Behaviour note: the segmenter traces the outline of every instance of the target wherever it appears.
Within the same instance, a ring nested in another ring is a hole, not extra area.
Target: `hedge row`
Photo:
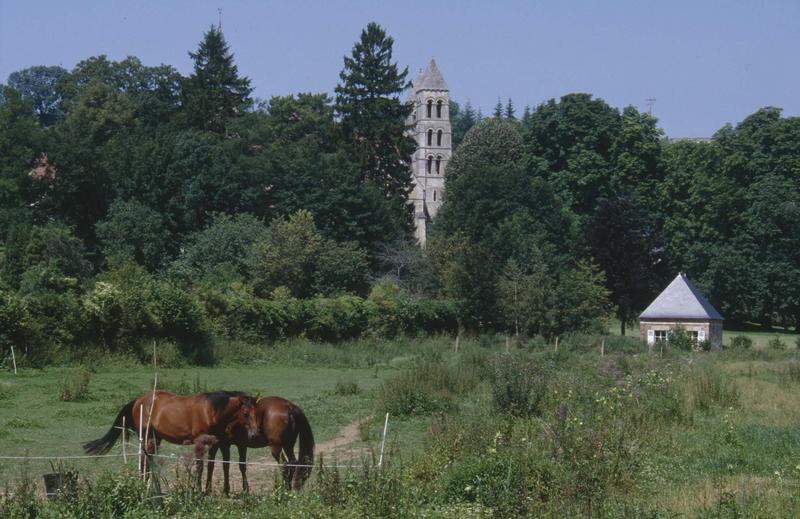
[[[209,338],[215,336],[254,342],[262,342],[301,336],[320,341],[338,341],[369,335],[385,337],[452,332],[457,329],[457,308],[452,302],[439,300],[416,300],[392,291],[380,291],[366,299],[350,295],[329,298],[321,297],[301,300],[278,294],[270,299],[259,298],[244,290],[201,289],[194,291],[153,278],[130,283],[97,282],[89,291],[45,292],[23,295],[0,291],[0,355],[6,354],[12,345],[33,363],[47,363],[62,353],[79,353],[83,350],[137,351],[141,345],[154,339],[175,342],[187,359],[201,362],[209,351]]]
[[[290,298],[274,299],[261,299],[246,293],[224,293],[217,291],[203,293],[204,306],[214,333],[227,338],[254,341],[273,340],[290,337],[303,336],[316,340],[339,341],[366,335],[389,337],[405,334],[410,335],[448,332],[453,334],[457,329],[457,307],[452,301],[435,300],[395,299],[389,304],[369,298],[347,295],[331,298],[315,298],[302,300]]]

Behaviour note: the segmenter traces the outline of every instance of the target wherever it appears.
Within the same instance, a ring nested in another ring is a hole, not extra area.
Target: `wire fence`
[[[341,469],[354,469],[364,467],[355,463],[343,464],[339,463],[327,464],[321,462],[317,465],[313,464],[292,463],[288,462],[282,463],[271,461],[247,461],[210,459],[206,457],[200,458],[194,456],[187,452],[179,455],[175,453],[163,454],[156,452],[146,454],[146,458],[153,458],[188,462],[211,462],[232,465],[242,465],[262,467],[280,468],[284,467],[311,468],[319,466]],[[123,458],[126,462],[128,457],[137,458],[142,454],[143,442],[120,441],[123,452],[111,454],[85,455],[72,455],[34,456],[24,455],[10,456],[0,455],[0,461],[22,462],[35,461],[48,461],[53,462],[113,458]],[[389,416],[387,412],[385,420],[382,439],[380,449],[379,458],[375,466],[379,468],[383,465],[385,443],[388,430],[388,422]],[[126,447],[132,450],[131,454],[126,452]],[[186,449],[194,449],[190,445]]]
[[[156,452],[147,454],[147,458],[153,458],[189,462],[212,462],[222,464],[256,466],[278,468],[286,467],[313,468],[318,466],[317,464],[283,463],[263,461],[247,461],[212,459],[206,457],[200,458],[194,456],[187,452],[183,454],[172,453],[168,454],[160,454]],[[140,453],[125,454],[75,455],[31,456],[0,456],[0,461],[17,461],[21,462],[32,461],[67,461],[112,458],[137,458]],[[330,468],[352,469],[360,467],[355,463],[345,464],[333,464],[323,463],[322,466]],[[140,447],[138,443],[127,443],[128,447],[136,450]],[[379,462],[375,465],[379,467],[383,463]]]

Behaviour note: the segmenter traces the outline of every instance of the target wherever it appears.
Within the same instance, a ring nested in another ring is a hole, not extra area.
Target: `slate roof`
[[[437,66],[435,59],[432,58],[425,72],[418,76],[414,83],[414,91],[427,90],[449,90],[448,86]]]
[[[640,314],[640,319],[695,319],[724,320],[721,315],[683,273],[680,273],[648,307]]]

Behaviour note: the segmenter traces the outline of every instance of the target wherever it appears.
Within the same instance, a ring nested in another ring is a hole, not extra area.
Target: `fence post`
[[[126,418],[123,414],[122,427],[122,448],[123,458],[124,464],[127,464],[126,447]]]
[[[13,365],[14,373],[16,376],[17,372],[17,368],[15,359],[15,355],[13,346],[11,346],[12,361]]]
[[[142,433],[143,417],[143,404],[140,404],[139,435],[138,434],[139,442],[139,447],[138,451],[139,457],[139,467],[140,475],[144,481],[143,466],[142,445],[143,437]]]
[[[601,357],[605,356],[604,355],[604,338],[601,342],[601,350],[600,348]]]
[[[388,427],[389,412],[387,412],[385,416],[385,422],[384,426],[380,452],[378,466],[382,468],[382,463],[383,459],[385,443]]]

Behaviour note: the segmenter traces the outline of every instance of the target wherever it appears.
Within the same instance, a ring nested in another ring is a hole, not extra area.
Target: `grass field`
[[[563,337],[558,348],[540,339],[511,343],[507,353],[503,336],[464,339],[457,353],[450,338],[351,343],[335,346],[302,342],[261,348],[232,344],[221,366],[213,368],[184,367],[159,370],[160,387],[190,393],[197,389],[234,389],[287,396],[305,408],[320,443],[334,437],[343,425],[368,417],[354,446],[355,456],[371,459],[359,470],[340,472],[317,468],[305,491],[288,498],[262,485],[253,499],[187,498],[172,489],[161,510],[146,504],[146,489],[126,489],[137,508],[127,516],[236,517],[245,516],[372,517],[796,517],[800,515],[800,365],[796,349],[758,348],[711,353],[664,350],[663,355],[649,354],[639,341],[619,337],[579,336]],[[0,372],[0,446],[4,455],[80,454],[80,443],[104,434],[121,404],[152,387],[152,367],[121,367],[99,365],[92,374],[88,400],[62,403],[56,396],[65,369],[24,370],[18,375]],[[115,509],[97,488],[129,488],[118,459],[74,462],[86,489],[58,507],[65,517],[106,517],[119,513],[86,511]],[[388,464],[378,472],[370,455],[379,443],[384,409],[392,411]],[[1,462],[0,479],[12,488],[20,473],[19,463]],[[47,462],[29,462],[27,468],[39,487]],[[359,392],[336,391],[341,382],[356,383]],[[606,347],[602,357],[597,346],[604,339]],[[16,507],[14,499],[5,502],[6,510]],[[264,451],[249,459],[266,459]],[[251,362],[236,363],[242,355]]]
[[[60,380],[73,368],[37,370],[22,369],[16,376],[8,372],[0,373],[0,452],[5,456],[69,456],[82,454],[81,443],[102,436],[110,426],[121,406],[134,397],[152,389],[153,379],[152,367],[117,369],[99,369],[91,375],[88,398],[82,401],[62,402],[58,398]],[[331,438],[345,424],[375,413],[370,396],[371,390],[394,369],[298,367],[266,366],[262,365],[212,368],[159,369],[159,387],[187,394],[195,390],[237,389],[253,394],[285,396],[302,407],[311,421],[317,442],[322,442]],[[100,459],[69,461],[83,472],[94,472],[120,464],[120,459]],[[341,381],[356,382],[360,392],[353,395],[340,395],[335,392],[336,383]],[[0,481],[9,478],[19,466],[18,462],[0,460]],[[49,463],[32,460],[32,470],[49,472]],[[180,452],[181,448],[166,447],[165,453]],[[264,456],[268,451],[262,450],[257,455]]]

